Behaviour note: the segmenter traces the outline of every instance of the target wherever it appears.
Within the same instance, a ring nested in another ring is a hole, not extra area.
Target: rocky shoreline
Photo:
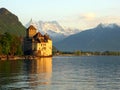
[[[28,59],[37,59],[42,58],[51,57],[53,56],[41,56],[37,57],[39,56],[25,55],[27,56],[0,56],[0,60],[16,60],[25,59],[23,60]]]

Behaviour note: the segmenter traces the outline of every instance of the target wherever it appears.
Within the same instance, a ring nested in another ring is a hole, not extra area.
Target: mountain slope
[[[11,13],[11,12],[4,8],[0,8],[0,33],[2,33],[9,32],[9,33],[21,36],[24,36],[25,34],[25,28],[18,19],[19,18],[15,15]]]
[[[115,24],[111,24],[107,25],[99,24],[97,27],[92,29],[86,30],[74,35],[72,35],[57,43],[55,43],[55,45],[59,50],[66,51],[84,50],[85,51],[104,51],[109,50],[110,52],[110,50],[114,51],[112,50],[116,51],[120,50],[120,28],[119,26]]]

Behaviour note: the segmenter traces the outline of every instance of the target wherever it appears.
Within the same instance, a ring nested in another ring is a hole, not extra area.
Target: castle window
[[[46,44],[43,44],[43,46],[46,46]]]
[[[44,50],[46,50],[46,47],[43,47]]]

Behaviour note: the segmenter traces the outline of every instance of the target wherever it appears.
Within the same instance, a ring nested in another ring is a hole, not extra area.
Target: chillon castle
[[[26,33],[26,37],[24,39],[24,54],[27,55],[41,56],[39,57],[44,56],[52,56],[52,41],[49,36],[50,35],[44,34],[46,35],[43,35],[39,32],[38,31],[33,25],[31,25],[27,28]]]

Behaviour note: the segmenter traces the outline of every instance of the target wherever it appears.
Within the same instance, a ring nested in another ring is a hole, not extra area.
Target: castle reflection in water
[[[24,86],[25,85],[27,87],[31,88],[35,88],[41,85],[49,85],[51,84],[52,70],[52,57],[48,57],[50,58],[43,58],[32,60],[12,60],[4,61],[0,61],[0,78],[9,77],[3,80],[5,81],[0,82],[1,85],[5,83],[8,85],[10,85],[10,87],[12,87],[12,83],[10,83],[14,81],[14,85],[15,83],[18,84],[17,87],[19,87],[19,88]],[[20,86],[18,85],[20,84]]]
[[[29,79],[28,79],[30,83],[32,86],[41,85],[50,84],[52,73],[52,58],[42,58],[34,60],[29,60],[25,61],[26,70],[24,70],[28,72],[25,74],[28,74]]]

